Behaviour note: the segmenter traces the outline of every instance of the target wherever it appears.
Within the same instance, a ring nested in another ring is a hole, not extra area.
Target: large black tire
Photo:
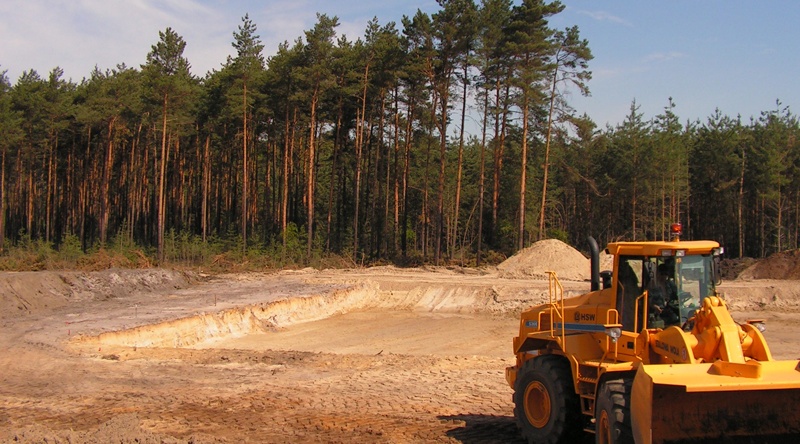
[[[544,444],[573,443],[579,441],[584,433],[579,398],[575,391],[569,363],[564,357],[547,355],[526,361],[520,369],[516,379],[513,398],[515,407],[514,412],[523,437],[531,444]]]
[[[632,383],[632,378],[609,379],[603,383],[599,392],[596,404],[596,444],[634,444],[631,426],[630,409],[630,395]]]

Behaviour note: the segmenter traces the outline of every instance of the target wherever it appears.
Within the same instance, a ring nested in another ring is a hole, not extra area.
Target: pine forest
[[[667,239],[671,222],[683,223],[685,239],[713,239],[723,244],[729,257],[759,257],[799,247],[800,230],[800,128],[797,117],[777,99],[774,108],[748,118],[715,113],[704,120],[682,120],[679,105],[666,97],[662,114],[645,117],[634,100],[624,121],[602,128],[570,107],[570,96],[590,94],[592,51],[577,27],[553,29],[549,20],[565,8],[561,3],[538,0],[439,0],[437,12],[403,17],[400,24],[372,19],[356,39],[337,33],[338,17],[318,13],[314,26],[266,55],[256,24],[246,14],[232,34],[233,55],[203,77],[191,75],[191,62],[183,55],[187,42],[171,27],[158,33],[143,65],[96,69],[78,82],[67,80],[59,67],[46,74],[26,70],[14,83],[0,70],[0,257],[17,248],[83,253],[126,246],[152,262],[206,263],[223,257],[240,262],[269,257],[272,265],[314,264],[324,257],[344,258],[352,264],[453,264],[473,266],[498,261],[541,239],[557,238],[583,250],[588,234],[600,241]]]

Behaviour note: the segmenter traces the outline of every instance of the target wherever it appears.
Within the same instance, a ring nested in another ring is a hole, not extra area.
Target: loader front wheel
[[[599,393],[596,405],[596,444],[634,444],[631,427],[630,410],[630,391],[632,384],[632,378],[620,378],[606,381],[602,386]]]
[[[515,416],[524,438],[530,443],[546,443],[550,444],[574,442],[583,434],[578,396],[575,392],[569,362],[561,357],[548,355],[535,358],[524,363],[520,369],[516,379],[514,392]]]

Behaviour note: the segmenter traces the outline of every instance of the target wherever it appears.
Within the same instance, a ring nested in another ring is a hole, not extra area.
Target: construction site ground
[[[160,269],[83,272],[0,273],[0,442],[95,443],[337,442],[404,443],[409,442],[520,443],[513,416],[512,392],[504,380],[504,367],[513,364],[511,340],[517,331],[520,310],[548,299],[548,282],[541,274],[517,273],[507,267],[481,269],[381,267],[351,270],[310,270],[218,275]],[[800,358],[800,280],[738,279],[721,286],[736,320],[767,319],[766,337],[777,359]],[[567,295],[585,293],[590,284],[578,275],[562,282]],[[588,262],[572,264],[588,271]]]

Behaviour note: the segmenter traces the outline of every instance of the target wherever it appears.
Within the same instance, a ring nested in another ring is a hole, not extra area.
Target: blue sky
[[[676,104],[675,112],[683,120],[705,120],[718,108],[728,116],[741,115],[746,121],[764,111],[774,110],[778,99],[795,113],[800,103],[800,22],[800,3],[792,0],[758,2],[738,0],[716,0],[644,2],[631,0],[563,0],[566,10],[551,20],[552,27],[561,28],[577,25],[593,50],[591,97],[572,96],[570,101],[579,113],[587,113],[600,127],[622,123],[634,99],[647,120],[662,112],[671,96]],[[138,67],[157,40],[159,31],[172,26],[187,42],[186,54],[197,76],[219,67],[232,52],[232,35],[246,12],[256,24],[268,57],[282,41],[294,41],[315,24],[317,11],[340,17],[339,33],[354,39],[361,36],[368,20],[377,15],[381,24],[413,15],[418,8],[431,14],[439,8],[434,0],[388,0],[349,2],[306,0],[3,0],[0,4],[0,66],[13,84],[24,70],[34,69],[44,76],[57,65],[75,82],[89,75],[96,64],[102,71],[121,63]]]

